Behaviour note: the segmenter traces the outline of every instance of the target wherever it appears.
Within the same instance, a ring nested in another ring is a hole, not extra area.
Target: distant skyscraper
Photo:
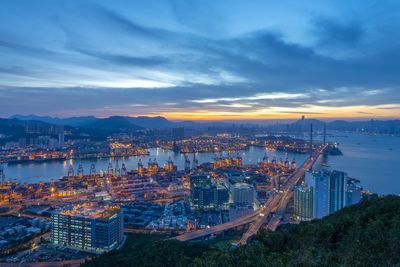
[[[313,194],[313,218],[321,218],[329,214],[329,172],[325,170],[317,172],[306,173],[306,178],[305,182],[307,187],[310,188]]]
[[[359,202],[361,198],[361,187],[355,179],[348,178],[347,174],[340,171],[323,169],[320,171],[307,172],[305,179],[305,186],[296,187],[294,194],[295,195],[294,200],[295,210],[293,215],[300,220],[307,220],[310,218],[321,218],[341,209]]]
[[[190,194],[191,192],[190,200],[190,204],[192,209],[201,210],[213,209],[220,208],[227,209],[229,202],[229,191],[227,187],[223,183],[212,181],[210,175],[204,174],[195,174],[190,177]]]
[[[229,201],[229,191],[225,184],[220,182],[214,182],[212,188],[214,192],[214,197],[213,202],[214,204],[214,208],[217,208],[228,209]]]
[[[211,179],[210,175],[202,174],[194,174],[196,175],[191,175],[190,180],[190,203],[192,208],[195,209],[203,209],[210,206],[210,205],[213,201],[214,196],[212,191],[211,188]]]
[[[294,215],[296,219],[296,220],[303,221],[311,220],[313,217],[313,198],[312,189],[309,188],[304,186],[297,186],[294,190]]]
[[[345,193],[347,189],[347,174],[343,172],[337,171],[333,170],[335,171],[330,172],[329,181],[329,214],[330,214],[344,207],[345,207],[345,198],[346,194]]]
[[[240,205],[253,205],[254,199],[254,188],[251,184],[245,183],[235,183],[232,187],[233,203]]]
[[[65,146],[64,133],[64,126],[62,125],[60,125],[58,131],[59,129],[58,136],[58,146],[61,148]]]

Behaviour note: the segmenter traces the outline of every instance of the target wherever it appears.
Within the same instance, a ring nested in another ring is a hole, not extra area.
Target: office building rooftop
[[[115,214],[117,214],[121,212],[120,208],[116,206],[97,206],[90,203],[86,203],[82,204],[74,205],[69,205],[59,209],[57,212],[60,214],[65,215],[81,217],[95,219],[107,219],[114,215]]]

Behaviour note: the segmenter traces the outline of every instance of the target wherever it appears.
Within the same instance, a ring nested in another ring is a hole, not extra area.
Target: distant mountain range
[[[174,126],[174,123],[169,121],[165,118],[160,116],[154,117],[141,116],[137,117],[123,116],[114,116],[107,118],[103,119],[92,116],[75,117],[65,118],[50,117],[46,116],[28,115],[21,115],[17,114],[9,117],[9,119],[16,119],[24,121],[40,121],[51,124],[55,124],[66,125],[76,127],[88,128],[111,129],[109,128],[120,129],[159,128],[170,128]]]
[[[98,119],[88,124],[82,126],[82,128],[96,129],[105,130],[118,130],[122,131],[137,130],[141,129],[142,127],[132,123],[125,117],[117,116],[113,116],[111,117],[102,119]]]
[[[99,119],[97,117],[91,116],[74,117],[66,118],[61,118],[45,116],[29,115],[21,115],[17,114],[9,117],[9,119],[16,119],[24,121],[40,121],[45,122],[51,124],[67,125],[72,126],[80,126],[89,124]]]
[[[134,130],[150,128],[151,129],[169,129],[175,127],[183,127],[187,129],[213,129],[217,131],[225,129],[235,131],[246,128],[259,127],[271,131],[304,132],[310,130],[310,124],[313,124],[314,131],[322,131],[325,122],[315,119],[301,119],[297,121],[289,123],[281,122],[272,124],[259,124],[259,121],[255,122],[248,121],[244,122],[239,121],[235,122],[214,121],[204,122],[185,121],[179,122],[172,122],[161,116],[154,117],[140,116],[136,117],[124,116],[114,116],[102,119],[90,116],[63,118],[50,117],[31,115],[14,115],[8,118],[11,122],[17,123],[23,121],[31,121],[53,124],[61,124],[66,126],[77,127],[84,129],[89,129],[93,130],[98,129],[111,131],[120,130]],[[337,121],[327,122],[326,125],[328,131],[334,130],[339,131],[356,131],[383,134],[391,134],[400,135],[400,120],[377,120],[353,121],[335,120]],[[3,122],[4,125],[8,123]]]
[[[139,126],[145,128],[169,128],[173,127],[176,123],[171,122],[165,118],[160,116],[154,117],[141,116],[137,117],[123,117],[131,123]]]

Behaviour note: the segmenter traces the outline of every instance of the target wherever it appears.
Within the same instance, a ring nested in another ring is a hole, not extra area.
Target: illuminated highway
[[[279,223],[283,213],[288,203],[293,195],[293,189],[299,182],[307,171],[311,168],[315,161],[327,146],[328,145],[324,145],[320,147],[314,152],[312,157],[308,158],[301,166],[288,179],[283,188],[283,193],[279,193],[272,196],[271,202],[267,203],[264,209],[260,212],[263,215],[256,218],[255,222],[251,224],[248,230],[242,237],[239,242],[241,244],[246,244],[249,237],[257,233],[260,228],[265,221],[265,218],[269,216],[273,208],[277,207],[276,212],[269,222],[268,226],[271,230],[275,230]]]
[[[286,183],[285,183],[281,192],[273,194],[263,206],[258,210],[250,214],[233,221],[196,231],[177,236],[173,238],[182,241],[186,241],[195,239],[216,233],[243,225],[251,223],[250,227],[240,240],[240,244],[246,244],[249,237],[256,233],[265,222],[266,218],[270,215],[274,208],[276,207],[277,214],[271,219],[268,225],[269,229],[275,230],[280,221],[280,218],[284,211],[293,194],[293,190],[296,185],[308,170],[311,168],[315,161],[327,146],[328,145],[321,145],[313,154],[313,156],[307,159],[288,179]]]
[[[258,215],[258,212],[254,212],[250,214],[233,221],[218,225],[208,228],[192,232],[186,233],[185,234],[174,237],[171,239],[176,239],[182,241],[186,241],[196,239],[205,236],[224,231],[225,230],[233,228],[250,223],[255,220],[255,219]]]
[[[280,201],[280,202],[274,214],[270,219],[268,223],[267,228],[273,231],[275,231],[279,224],[282,218],[286,208],[287,204],[287,202],[285,201]],[[291,191],[288,196],[288,200],[290,201],[290,200],[293,196],[293,191]]]

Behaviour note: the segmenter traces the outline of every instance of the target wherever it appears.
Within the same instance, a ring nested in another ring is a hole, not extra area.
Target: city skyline
[[[360,1],[349,3],[342,1],[321,1],[317,3],[279,3],[259,1],[245,4],[234,0],[228,6],[225,2],[198,1],[107,2],[101,1],[4,1],[0,13],[0,56],[0,111],[5,117],[18,113],[65,117],[91,115],[102,117],[117,115],[140,116],[162,116],[172,120],[189,120],[293,119],[304,115],[315,118],[374,119],[400,118],[399,59],[399,43],[395,34],[400,22],[398,13],[399,3],[393,0],[378,4],[374,1]]]
[[[205,0],[2,0],[0,11],[0,265],[9,266],[239,266],[400,266],[400,193],[398,167],[400,160],[400,43],[397,37],[400,26],[400,2],[368,0],[277,1]]]

